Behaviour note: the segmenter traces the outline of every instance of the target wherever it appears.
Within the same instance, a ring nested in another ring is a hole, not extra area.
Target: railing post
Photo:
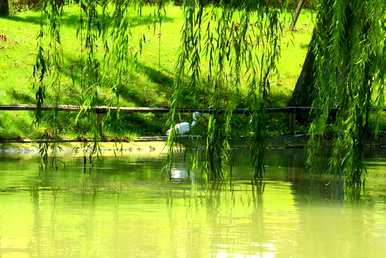
[[[289,113],[289,126],[290,134],[293,135],[295,134],[295,122],[296,118],[295,120],[296,109],[291,107],[291,109],[290,107],[288,111]]]

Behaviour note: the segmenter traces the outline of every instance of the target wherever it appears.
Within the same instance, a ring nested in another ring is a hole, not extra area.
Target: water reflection
[[[197,183],[195,181],[196,176],[194,172],[191,172],[191,170],[188,166],[187,168],[186,164],[184,165],[180,165],[172,167],[170,173],[170,178],[172,182],[177,183],[191,182],[193,184]]]
[[[182,162],[176,163],[172,171],[172,181],[164,180],[162,160],[128,159],[102,160],[85,174],[81,161],[67,161],[66,166],[56,171],[39,171],[39,163],[31,161],[0,161],[0,185],[3,190],[0,194],[0,257],[215,257],[382,257],[386,250],[386,235],[385,174],[380,166],[368,169],[375,175],[368,179],[368,192],[360,203],[350,203],[344,197],[341,182],[325,178],[309,177],[289,155],[284,161],[274,157],[268,162],[264,192],[251,183],[248,165],[238,164],[234,169],[235,180],[213,184],[203,183],[200,172],[188,167]]]

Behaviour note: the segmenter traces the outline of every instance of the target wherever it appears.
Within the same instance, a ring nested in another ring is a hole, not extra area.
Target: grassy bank
[[[183,18],[181,8],[173,6],[168,6],[161,33],[153,31],[152,20],[145,15],[152,10],[144,10],[144,17],[132,21],[133,38],[146,34],[146,41],[143,46],[143,50],[132,69],[132,81],[121,95],[121,106],[169,106],[169,102],[179,47],[179,39]],[[0,104],[35,104],[35,90],[32,86],[33,81],[32,72],[36,54],[36,41],[40,20],[40,11],[26,11],[7,18],[0,18],[0,34],[5,36],[0,40],[0,98]],[[291,93],[301,69],[313,28],[312,13],[308,11],[304,11],[299,19],[296,32],[285,31],[282,49],[282,56],[279,66],[279,74],[272,79],[272,87],[273,105],[285,105]],[[61,104],[77,104],[80,90],[76,82],[79,78],[78,64],[81,48],[76,41],[78,10],[76,6],[65,7],[62,30],[62,42],[64,54],[65,66],[62,77],[62,89]],[[42,132],[42,128],[38,129],[33,125],[34,114],[30,112],[0,112],[0,138],[13,138],[18,136],[34,138],[39,136]],[[152,135],[163,134],[166,129],[164,125],[165,116],[156,116],[152,114],[124,116],[126,126],[122,133],[126,135]],[[112,93],[108,90],[101,88],[99,93],[102,103],[112,97]],[[63,125],[68,125],[68,123],[75,114],[62,114],[61,119]],[[76,135],[73,125],[62,132],[67,136]]]

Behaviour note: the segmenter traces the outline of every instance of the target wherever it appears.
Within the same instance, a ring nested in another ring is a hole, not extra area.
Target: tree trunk
[[[298,19],[300,15],[302,9],[305,2],[305,0],[298,0],[298,2],[293,18],[290,26],[290,30],[293,31],[295,30],[295,27]]]
[[[9,14],[9,9],[8,0],[0,0],[0,16],[8,16]]]
[[[291,99],[288,104],[290,106],[311,106],[316,95],[314,83],[314,73],[315,71],[314,66],[315,56],[313,51],[314,47],[315,36],[315,32],[314,32],[309,46],[305,61],[303,65],[301,73],[298,79]]]

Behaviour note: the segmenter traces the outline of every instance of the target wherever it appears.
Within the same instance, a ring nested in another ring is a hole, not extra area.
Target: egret
[[[194,112],[192,116],[192,122],[191,124],[187,122],[182,122],[175,125],[174,129],[176,134],[184,134],[188,133],[191,129],[191,128],[195,126],[197,122],[197,117],[201,114],[198,112]],[[167,129],[166,135],[169,135],[171,132],[172,128],[171,127],[168,131]]]

